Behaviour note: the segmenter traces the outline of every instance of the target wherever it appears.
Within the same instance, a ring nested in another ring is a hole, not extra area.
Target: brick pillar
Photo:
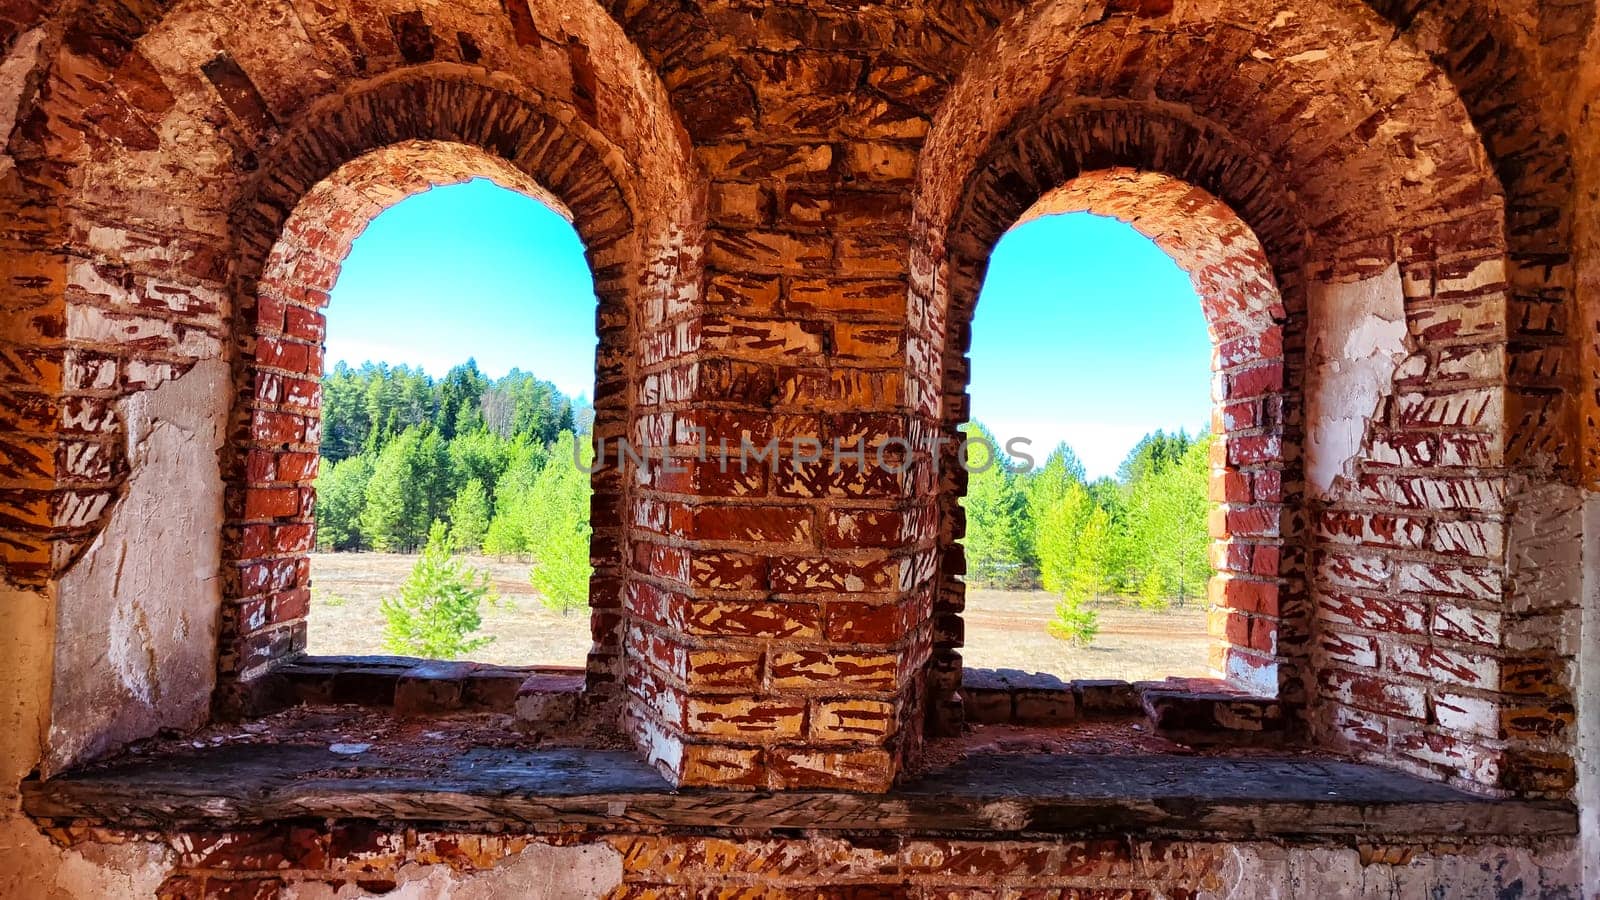
[[[929,648],[925,632],[932,559],[931,520],[914,514],[927,460],[908,453],[911,435],[904,376],[907,228],[914,149],[891,143],[758,143],[743,141],[702,146],[697,152],[714,177],[704,302],[645,341],[645,413],[635,434],[670,452],[678,472],[654,460],[644,466],[632,511],[636,578],[628,589],[630,725],[652,761],[680,783],[785,788],[832,787],[883,790],[895,779],[906,749],[919,742],[916,682]],[[775,459],[749,453],[776,449]]]

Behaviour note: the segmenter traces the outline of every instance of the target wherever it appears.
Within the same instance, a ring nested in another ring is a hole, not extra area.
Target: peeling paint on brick
[[[1593,759],[1576,757],[1595,732],[1594,587],[1578,586],[1597,525],[1580,521],[1575,487],[1600,473],[1600,306],[1596,22],[1591,2],[1119,3],[756,4],[533,0],[62,4],[0,3],[0,255],[0,433],[5,577],[36,610],[18,654],[50,671],[26,674],[15,777],[201,719],[215,678],[225,699],[298,652],[316,439],[322,305],[348,241],[379,209],[427,185],[487,174],[570,212],[585,239],[601,296],[598,434],[688,456],[698,433],[757,441],[811,437],[906,443],[914,464],[903,479],[823,464],[744,473],[603,471],[596,476],[595,642],[586,687],[617,700],[637,748],[671,779],[693,786],[886,788],[936,730],[960,728],[961,557],[957,478],[932,473],[932,441],[967,416],[969,314],[993,240],[1030,211],[1088,209],[1134,222],[1190,270],[1216,340],[1214,669],[1267,695],[1316,743],[1482,791],[1564,798],[1577,778],[1590,848],[1599,832]],[[1049,888],[1283,895],[1563,892],[1577,878],[1570,848],[1282,847],[1261,845],[846,843],[639,836],[612,842],[625,861],[616,897],[744,887],[758,871],[801,893],[847,881],[934,896],[948,870],[986,889],[1070,863],[1089,873]],[[372,883],[323,872],[236,871],[223,880],[238,893],[372,894],[519,891],[575,856],[551,848],[471,874],[481,857],[516,857],[527,845],[477,835],[470,866],[421,837]],[[112,852],[102,870],[65,852],[29,857],[112,892],[141,890],[164,858],[147,848]],[[218,892],[213,872],[173,873],[168,894]],[[223,514],[168,527],[174,494]],[[49,748],[38,734],[53,690]]]
[[[24,34],[6,49],[5,56],[0,61],[0,146],[9,138],[25,99],[45,36],[44,31],[36,28]],[[9,153],[0,152],[0,182],[7,178],[15,165]]]

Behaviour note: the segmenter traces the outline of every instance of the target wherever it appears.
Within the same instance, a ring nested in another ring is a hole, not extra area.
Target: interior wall
[[[19,784],[37,770],[43,757],[50,714],[52,664],[55,644],[52,592],[34,592],[0,588],[0,699],[0,862],[0,897],[21,900],[80,900],[92,897],[153,897],[178,858],[169,846],[136,839],[71,848],[58,845],[21,811]]]
[[[223,516],[223,488],[219,460],[232,385],[226,361],[213,357],[155,389],[120,400],[115,413],[125,423],[131,474],[102,531],[57,587],[57,635],[50,723],[43,774],[48,775],[162,729],[190,729],[206,722],[217,673],[217,632],[221,606],[220,554]]]
[[[56,25],[13,36],[0,30],[0,131],[20,138],[0,156],[0,179],[14,179],[19,165],[53,188],[78,187],[70,202],[51,194],[35,210],[72,211],[75,226],[42,239],[33,218],[10,220],[18,235],[87,259],[116,241],[115,262],[105,273],[79,270],[83,289],[103,274],[111,290],[74,294],[80,327],[100,328],[88,318],[113,312],[127,345],[150,343],[152,322],[181,319],[192,304],[203,319],[209,295],[171,289],[214,280],[218,238],[240,165],[310,98],[366,70],[414,63],[406,54],[439,54],[455,61],[482,52],[485,66],[503,72],[526,64],[542,89],[571,100],[574,117],[622,134],[621,164],[641,167],[699,142],[702,161],[715,170],[718,232],[711,251],[720,276],[711,284],[724,318],[702,319],[697,285],[702,241],[690,217],[659,216],[647,224],[658,253],[648,279],[644,315],[658,337],[647,361],[669,398],[639,430],[671,433],[673,414],[690,414],[707,400],[726,401],[735,434],[770,421],[774,396],[801,417],[859,413],[864,402],[898,412],[908,395],[901,393],[884,352],[904,323],[895,303],[905,298],[906,198],[933,112],[962,71],[968,50],[1016,8],[1015,3],[920,5],[907,15],[921,16],[902,29],[897,6],[837,10],[791,6],[761,22],[748,9],[724,10],[714,23],[694,4],[534,2],[532,18],[504,18],[523,3],[413,4],[377,2],[336,9],[334,4],[285,1],[210,9],[203,2],[177,7],[193,17],[160,31],[141,50],[110,62],[57,45]],[[119,620],[98,610],[91,591],[130,598],[129,613],[144,609],[176,635],[181,627],[204,631],[200,611],[209,589],[201,576],[168,602],[153,595],[208,552],[202,539],[178,560],[154,560],[117,549],[153,549],[129,537],[126,527],[148,511],[128,501],[137,495],[163,503],[138,476],[101,491],[125,466],[180,462],[200,502],[209,502],[211,464],[203,445],[175,450],[164,426],[140,437],[132,407],[98,402],[123,391],[137,396],[187,376],[144,359],[128,370],[45,354],[29,374],[43,383],[65,371],[54,397],[3,410],[10,440],[13,424],[53,432],[49,450],[38,457],[49,478],[72,487],[14,506],[26,529],[5,522],[9,536],[24,532],[44,591],[0,593],[6,735],[0,735],[0,773],[7,815],[1,841],[23,848],[0,891],[38,897],[37,888],[82,895],[150,894],[148,875],[168,851],[84,849],[68,856],[14,814],[14,782],[38,765],[46,742],[57,652],[74,661],[73,677],[56,680],[61,762],[161,723],[184,723],[206,691],[205,675],[192,675],[204,651],[150,640],[139,633],[138,615]],[[1517,42],[1552,39],[1549,81],[1531,60],[1505,50],[1503,30],[1482,27],[1489,10],[1518,3],[1429,3],[1415,21],[1404,21],[1404,39],[1386,26],[1373,41],[1339,41],[1336,29],[1298,31],[1330,10],[1355,3],[1267,11],[1222,39],[1186,45],[1191,29],[1154,50],[1170,55],[1148,63],[1143,74],[1118,67],[1154,58],[1105,40],[1096,48],[1099,86],[1133,86],[1153,95],[1165,76],[1181,79],[1180,57],[1203,62],[1200,72],[1222,71],[1217,59],[1238,60],[1242,68],[1268,65],[1270,58],[1349,72],[1408,68],[1424,55],[1455,73],[1478,118],[1496,130],[1487,143],[1498,169],[1535,186],[1512,200],[1512,228],[1559,220],[1561,161],[1536,148],[1560,144],[1565,133],[1577,134],[1582,190],[1592,217],[1598,157],[1587,107],[1600,66],[1570,64],[1571,20],[1592,4],[1540,4],[1515,16]],[[1554,850],[1554,862],[1540,866],[1523,849],[1474,851],[1447,858],[1418,851],[1410,863],[1386,861],[1383,851],[1263,848],[1242,845],[1195,854],[1211,865],[1234,854],[1241,873],[1269,872],[1260,890],[1287,894],[1308,884],[1334,893],[1380,889],[1385,884],[1497,891],[1507,886],[1499,873],[1546,872],[1557,880],[1576,865],[1569,847]],[[1573,382],[1569,362],[1549,352],[1577,317],[1557,301],[1545,302],[1546,278],[1553,285],[1572,274],[1562,248],[1524,240],[1522,264],[1505,274],[1515,301],[1490,299],[1452,322],[1422,314],[1407,323],[1422,332],[1446,327],[1503,328],[1510,321],[1526,341],[1514,366],[1529,399],[1559,395],[1547,385]],[[1566,615],[1547,618],[1523,631],[1507,628],[1509,648],[1518,640],[1581,641],[1575,671],[1560,670],[1560,681],[1576,678],[1579,797],[1585,807],[1586,848],[1597,849],[1595,590],[1586,591],[1581,635],[1551,633]],[[8,384],[25,366],[13,348],[57,351],[66,322],[56,329],[50,311],[18,313],[23,287],[61,303],[65,281],[51,264],[10,266],[4,272],[2,335],[10,342],[0,363]],[[1425,193],[1436,164],[1427,148],[1464,146],[1465,131],[1405,140],[1404,127],[1388,117],[1347,123],[1350,129],[1371,125],[1404,157],[1406,191]],[[1054,4],[1056,22],[1081,15],[1128,36],[1170,23],[1173,4]],[[766,572],[761,540],[726,553],[711,532],[710,516],[693,524],[713,544],[694,548],[694,562],[720,580],[728,572],[759,598],[768,585],[747,583],[752,571]],[[927,597],[892,597],[889,606],[909,612],[906,623],[881,643],[909,658],[926,652]],[[856,775],[849,760],[796,751],[796,779],[879,779],[892,767],[880,757]],[[982,121],[985,141],[1010,120],[985,81],[949,116]],[[746,752],[746,735],[729,740],[726,757],[708,756],[703,778],[749,777],[763,762]],[[31,100],[38,60],[47,60],[72,76],[52,86],[49,115],[15,117],[12,110]],[[705,192],[682,174],[644,180],[655,186],[654,209],[680,209]],[[1555,436],[1569,444],[1580,426],[1528,400],[1519,421],[1536,423],[1543,447]],[[837,324],[855,326],[857,365],[837,372],[821,349]],[[771,626],[751,614],[739,618],[749,630],[729,641],[710,643],[736,656],[751,648],[758,660]],[[55,607],[84,628],[104,658],[56,645]],[[982,65],[998,67],[1014,57],[1037,63],[1040,77],[1056,76],[1045,55],[1013,42],[983,52]],[[217,329],[188,328],[173,338],[184,354],[201,359],[221,355]],[[634,65],[635,54],[613,38],[584,42],[597,23],[627,22],[651,63]],[[1478,678],[1481,652],[1417,660],[1413,674],[1431,677],[1430,665]],[[673,73],[673,105],[685,112],[687,129],[640,98],[660,90],[654,68]],[[1572,97],[1560,128],[1534,127],[1539,104],[1517,102],[1528,96]],[[1391,46],[1397,52],[1420,46],[1404,66],[1350,64],[1349,53]],[[126,24],[114,12],[137,8],[156,16],[159,4],[86,4],[88,11],[114,10],[98,25],[120,38]],[[1357,100],[1329,89],[1314,107],[1293,107],[1294,115],[1361,109]],[[1410,749],[1454,771],[1471,771],[1453,747],[1432,744]],[[929,302],[942,275],[931,258],[915,261],[910,280],[928,287],[918,302]],[[195,394],[195,419],[171,414],[164,421],[201,434],[209,427],[207,399]],[[1500,521],[1481,522],[1477,537],[1459,526],[1461,507],[1441,518],[1452,526],[1437,533],[1476,543]],[[1575,735],[1539,737],[1539,748],[1556,747],[1551,772],[1563,769]],[[828,682],[812,656],[794,655],[795,680]],[[1448,262],[1437,273],[1446,294],[1462,290],[1474,272],[1451,271]],[[173,678],[151,678],[150,654],[177,653]],[[1281,54],[1249,52],[1258,37],[1289,36]],[[853,281],[805,280],[819,266],[836,264]],[[28,18],[33,2],[0,6],[0,23]],[[1373,444],[1370,458],[1400,460],[1409,446]],[[65,699],[83,682],[80,697],[120,705],[79,710]],[[1189,26],[1216,11],[1206,4],[1178,5]],[[1472,730],[1499,727],[1498,712],[1467,715]],[[739,51],[758,44],[768,67],[742,65]],[[1599,269],[1592,255],[1580,262],[1591,300]],[[1415,484],[1424,503],[1457,488]],[[1409,407],[1417,415],[1451,415],[1449,403]],[[1449,236],[1449,226],[1403,238],[1425,243]],[[1476,628],[1485,620],[1471,612],[1442,626]],[[631,511],[642,523],[664,510],[644,502]],[[109,537],[95,537],[84,524],[104,517]],[[848,619],[845,634],[858,643],[867,629]],[[1493,369],[1505,361],[1482,356],[1466,366]],[[1330,194],[1350,189],[1338,178],[1317,186]],[[914,679],[899,717],[916,710]],[[1299,139],[1318,140],[1312,128],[1285,129]],[[1385,490],[1410,490],[1398,477],[1382,481]],[[1046,20],[1037,31],[1049,35],[1068,31]],[[770,715],[773,729],[791,721],[788,713]],[[1259,84],[1299,84],[1295,79],[1259,78]],[[913,342],[899,350],[938,356]],[[740,522],[724,516],[726,528],[739,537]],[[702,323],[715,325],[702,352]],[[1478,494],[1449,502],[1483,505]],[[1024,854],[1006,857],[1005,865],[1023,866]],[[1463,468],[1489,457],[1457,457]],[[1465,609],[1499,613],[1474,600]],[[786,319],[803,319],[812,330],[796,329]],[[135,220],[127,235],[109,227]],[[103,865],[87,859],[91,853],[108,853]],[[187,194],[164,187],[183,179]],[[908,393],[913,403],[929,401],[929,394]],[[1527,491],[1530,507],[1546,495]],[[1276,129],[1256,129],[1251,137],[1270,136]]]
[[[1587,491],[1582,499],[1582,554],[1583,564],[1581,642],[1579,650],[1576,694],[1578,719],[1577,782],[1576,797],[1579,809],[1581,858],[1584,862],[1583,882],[1595,897],[1600,897],[1600,493]]]
[[[1368,445],[1370,428],[1393,389],[1394,376],[1408,354],[1405,303],[1398,266],[1391,266],[1375,277],[1342,283],[1311,283],[1308,304],[1308,370],[1306,383],[1305,472],[1309,497],[1325,501],[1338,496],[1348,497],[1356,493],[1357,463]],[[1373,535],[1349,535],[1350,543],[1359,543]]]

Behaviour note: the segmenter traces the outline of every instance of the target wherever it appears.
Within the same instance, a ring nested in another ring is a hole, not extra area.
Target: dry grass
[[[1044,592],[970,590],[967,595],[965,665],[976,668],[1010,668],[1046,672],[1067,678],[1118,678],[1133,680],[1206,674],[1207,637],[1204,610],[1195,606],[1158,613],[1112,605],[1099,606],[1101,632],[1091,648],[1079,648],[1051,637],[1046,630],[1057,598]],[[415,562],[415,555],[347,554],[313,554],[312,559],[314,593],[310,622],[310,651],[317,654],[382,654],[383,619],[379,607],[380,597],[395,593]],[[583,666],[590,643],[588,617],[579,611],[566,616],[546,610],[528,580],[528,563],[473,556],[472,565],[489,571],[503,602],[484,609],[483,633],[496,639],[473,656],[476,661],[509,665],[537,664]]]
[[[379,604],[383,596],[395,594],[417,560],[415,555],[364,553],[312,554],[313,599],[309,621],[309,652],[320,655],[370,655],[386,653],[382,645],[384,621]],[[474,661],[504,665],[546,664],[583,667],[591,643],[588,615],[581,610],[565,615],[545,609],[530,582],[528,563],[484,557],[470,557],[471,565],[489,572],[502,601],[496,606],[484,606],[482,633],[496,639],[473,655]]]
[[[972,668],[1010,668],[1050,673],[1065,678],[1117,678],[1132,681],[1178,676],[1207,676],[1208,640],[1205,610],[1192,602],[1185,608],[1152,613],[1130,605],[1103,604],[1094,607],[1099,615],[1099,633],[1092,646],[1084,649],[1050,636],[1047,631],[1058,597],[1045,592],[977,590],[968,588],[965,615],[966,639],[962,654],[965,666]]]

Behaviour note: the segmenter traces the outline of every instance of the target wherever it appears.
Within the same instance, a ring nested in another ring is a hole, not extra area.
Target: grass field
[[[1045,592],[969,590],[964,658],[968,667],[1009,668],[1046,672],[1067,678],[1120,678],[1129,680],[1205,675],[1207,642],[1204,610],[1195,605],[1165,612],[1147,612],[1129,606],[1101,605],[1099,635],[1091,648],[1079,648],[1051,637],[1046,630],[1056,599]],[[314,594],[309,625],[310,652],[324,655],[383,654],[380,597],[394,593],[415,562],[415,556],[365,553],[313,554],[312,565]],[[590,642],[588,616],[579,610],[565,616],[545,609],[529,582],[527,563],[473,557],[470,563],[489,572],[502,600],[497,607],[485,607],[483,633],[496,639],[472,657],[478,662],[583,666]]]

